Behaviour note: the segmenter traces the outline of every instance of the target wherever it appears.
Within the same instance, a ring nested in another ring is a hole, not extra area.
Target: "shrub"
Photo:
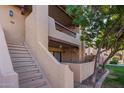
[[[113,57],[111,61],[110,60],[110,64],[118,64],[118,60],[120,60],[116,57]]]

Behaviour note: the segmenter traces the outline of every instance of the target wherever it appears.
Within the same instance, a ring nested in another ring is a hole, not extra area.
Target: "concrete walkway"
[[[109,66],[124,66],[124,64],[106,64]]]

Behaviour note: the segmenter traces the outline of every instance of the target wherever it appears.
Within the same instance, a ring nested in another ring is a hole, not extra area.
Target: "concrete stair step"
[[[33,61],[16,61],[12,63],[16,63],[21,62],[23,63],[24,62],[35,62]]]
[[[38,73],[42,74],[39,70],[38,68],[32,68],[31,70],[27,69],[29,70],[25,70],[25,72],[23,71],[19,71],[18,75],[19,73],[19,76],[24,77],[28,75],[32,75],[33,74]]]
[[[18,73],[23,75],[20,76],[26,75],[26,73],[27,71],[29,75],[30,73],[28,72],[31,72],[31,74],[38,72],[39,72],[39,68],[38,68],[35,66],[26,66],[24,67],[14,67],[14,70]]]
[[[48,88],[50,87],[46,84],[46,85],[36,87],[39,88]]]
[[[43,84],[45,85],[41,85],[34,87],[37,88],[49,88],[47,84]]]
[[[31,60],[27,61],[23,60],[24,61],[13,61],[13,63],[16,63],[23,62],[21,63],[26,62],[30,62],[28,63],[33,62],[35,61]]]
[[[38,79],[43,79],[43,77],[42,76],[39,76],[30,78],[26,79],[20,80],[19,81],[20,86],[21,84],[31,82]]]
[[[25,58],[30,57],[31,57],[30,54],[26,53],[28,54],[13,54],[9,55],[13,58],[15,58],[19,57],[17,58],[22,57],[20,58],[25,57],[23,58],[27,57]]]
[[[25,88],[35,88],[39,86],[43,86],[46,85],[46,81],[43,79],[39,79],[26,83],[21,84],[20,87]]]
[[[9,50],[9,53],[12,54],[29,54],[28,51],[21,51],[13,50]]]
[[[21,62],[25,61],[23,62],[28,61],[33,61],[32,58],[12,58],[12,62],[23,61]]]
[[[42,74],[41,73],[37,73],[29,74],[28,73],[24,76],[21,74],[19,74],[19,78],[20,76],[19,80],[23,80],[32,78],[36,77],[40,77],[43,78]]]
[[[8,47],[9,50],[22,51],[29,51],[25,48],[13,47]]]
[[[28,51],[28,49],[26,49],[26,47],[22,45],[8,44],[8,47],[10,55],[12,62],[15,72],[17,72],[19,76],[19,86],[23,88],[48,88],[48,84],[47,83],[45,78],[44,80],[43,74],[39,67],[37,65]]]
[[[17,62],[13,63],[13,66],[17,68],[18,67],[22,67],[31,66],[35,66],[37,65],[33,62]]]
[[[9,48],[27,48],[25,46],[21,45],[8,45]]]
[[[25,46],[24,45],[20,45],[12,44],[7,44],[9,48],[10,47],[14,47],[25,48]]]
[[[31,58],[32,59],[31,55],[30,57],[24,57],[18,56],[20,57],[10,57],[13,58]]]

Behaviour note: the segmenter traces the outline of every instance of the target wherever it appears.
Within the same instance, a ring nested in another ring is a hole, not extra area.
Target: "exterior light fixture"
[[[62,48],[62,45],[59,45],[59,48]]]
[[[12,10],[9,10],[9,16],[12,17],[13,17],[14,14]]]

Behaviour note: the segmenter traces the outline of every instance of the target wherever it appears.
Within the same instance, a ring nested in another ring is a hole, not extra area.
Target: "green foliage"
[[[108,5],[104,5],[106,6],[102,6],[101,9],[102,13],[107,15],[108,14],[110,10],[110,6]]]
[[[120,60],[116,57],[113,57],[111,61],[110,60],[110,64],[118,64],[118,60]]]
[[[97,6],[79,5],[70,5],[68,6],[67,6],[66,10],[68,14],[74,17],[73,23],[79,25],[81,27],[82,33],[81,37],[81,41],[84,41],[87,46],[99,48],[102,44],[102,48],[105,49],[110,49],[118,51],[124,48],[124,31],[120,29],[124,26],[124,7],[124,6],[115,6],[109,5]]]

